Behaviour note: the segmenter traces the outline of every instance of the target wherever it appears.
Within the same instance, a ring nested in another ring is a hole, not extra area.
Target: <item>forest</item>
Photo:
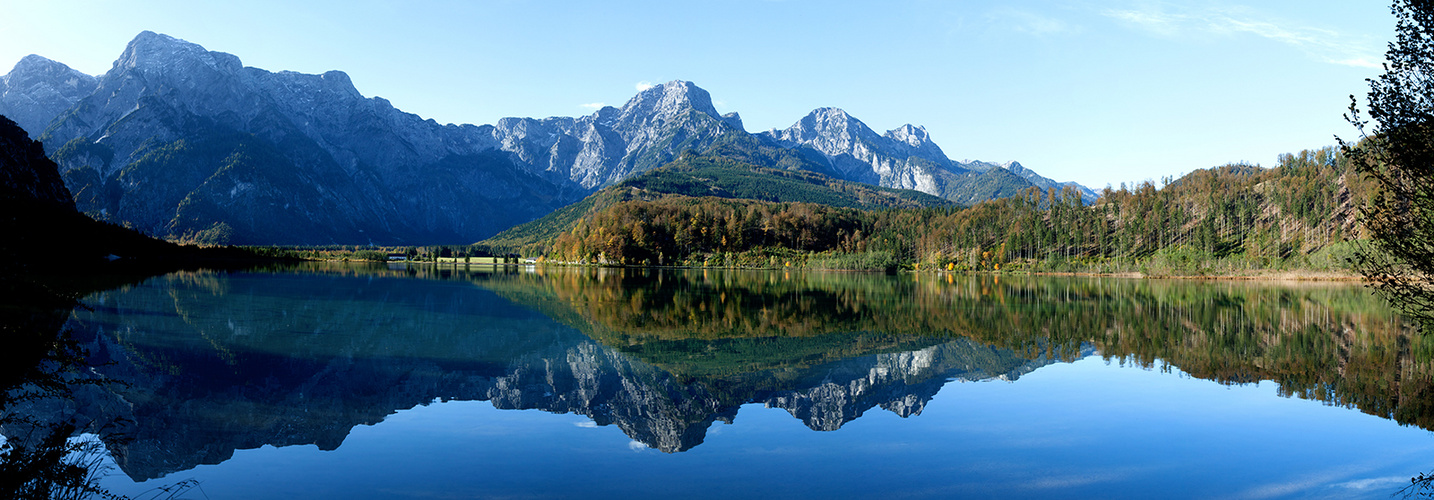
[[[630,199],[593,206],[584,214],[570,214],[571,225],[552,238],[505,250],[542,256],[548,261],[574,264],[848,269],[1134,273],[1188,276],[1285,271],[1349,274],[1347,261],[1363,235],[1356,221],[1357,208],[1372,196],[1372,188],[1335,147],[1282,155],[1273,169],[1237,163],[1198,171],[1179,177],[1106,188],[1097,202],[1085,206],[1076,191],[1026,189],[1018,196],[982,202],[967,208],[947,206],[920,208],[846,208],[813,203],[676,195]]]
[[[913,275],[900,279],[860,274],[711,271],[670,272],[648,269],[589,269],[573,268],[524,273],[467,275],[475,284],[575,327],[594,339],[655,364],[679,377],[706,380],[713,391],[730,391],[763,370],[778,384],[810,367],[858,355],[908,351],[959,338],[1013,352],[1023,359],[1080,360],[1092,348],[1108,361],[1151,369],[1178,369],[1194,377],[1232,385],[1274,381],[1280,394],[1349,407],[1407,424],[1434,429],[1428,409],[1434,339],[1418,335],[1414,323],[1389,313],[1382,302],[1357,287],[1311,284],[1300,288],[1241,282],[1199,283],[1164,280],[1099,280],[990,275],[952,276]]]

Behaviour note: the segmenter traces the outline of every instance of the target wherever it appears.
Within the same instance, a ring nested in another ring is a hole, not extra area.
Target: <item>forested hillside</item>
[[[615,205],[631,201],[653,202],[661,199],[704,197],[763,201],[777,203],[794,202],[860,209],[955,207],[951,201],[916,191],[886,188],[837,179],[801,168],[800,156],[795,153],[751,145],[739,149],[728,143],[716,150],[721,155],[686,153],[673,162],[625,181],[537,220],[511,228],[482,243],[500,252],[543,253],[557,236],[573,229],[581,219],[603,211]],[[789,169],[760,167],[750,162],[789,166]]]
[[[553,237],[528,244],[526,250],[562,262],[640,265],[701,265],[742,267],[899,268],[962,270],[1133,272],[1162,275],[1236,274],[1270,270],[1344,271],[1344,260],[1360,231],[1355,219],[1356,207],[1371,196],[1370,189],[1333,147],[1281,156],[1279,165],[1269,169],[1239,164],[1196,171],[1180,178],[1107,189],[1097,203],[1087,207],[1073,188],[1064,191],[1028,189],[1017,197],[987,201],[968,208],[844,208],[819,203],[766,201],[754,196],[708,196],[697,186],[658,176],[641,184],[648,188],[671,190],[663,196],[626,198],[571,214],[572,226]]]

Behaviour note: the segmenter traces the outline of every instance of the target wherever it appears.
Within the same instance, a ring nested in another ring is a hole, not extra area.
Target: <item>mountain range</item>
[[[1017,163],[952,162],[921,126],[904,125],[881,135],[838,108],[819,108],[786,129],[749,134],[737,113],[719,114],[707,92],[690,82],[673,81],[641,91],[620,108],[609,106],[583,117],[504,118],[491,125],[445,125],[397,109],[383,98],[361,96],[345,73],[332,71],[318,75],[245,67],[237,57],[157,33],[143,32],[131,41],[107,73],[96,78],[39,56],[24,57],[0,82],[0,111],[45,144],[45,151],[58,165],[79,210],[96,217],[170,239],[243,244],[419,244],[475,241],[542,216],[632,176],[668,163],[686,152],[706,153],[735,139],[792,152],[782,161],[757,166],[811,172],[842,180],[924,192],[963,204],[1012,195],[1032,186],[1057,189],[1071,185],[1092,201],[1092,190],[1047,179]]]

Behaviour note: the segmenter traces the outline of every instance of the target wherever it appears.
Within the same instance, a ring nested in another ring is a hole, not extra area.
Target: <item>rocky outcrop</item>
[[[840,178],[888,187],[917,190],[964,204],[971,204],[990,199],[1014,196],[1033,185],[1033,179],[1049,180],[1038,176],[1007,175],[1000,165],[977,161],[954,162],[932,141],[924,127],[907,124],[879,135],[859,120],[836,108],[819,108],[787,129],[769,131],[762,134],[768,139],[789,148],[808,148],[820,153],[831,166],[831,174]]]
[[[33,138],[38,138],[53,119],[72,107],[78,101],[94,92],[98,82],[96,78],[72,69],[65,65],[37,55],[29,55],[18,62],[8,74],[0,77],[0,115],[8,116]]]
[[[589,191],[615,183],[632,175],[664,164],[686,150],[703,150],[725,132],[740,131],[740,118],[720,116],[706,91],[689,82],[675,81],[645,89],[620,108],[605,107],[588,116],[577,118],[503,118],[492,129],[501,150],[513,154],[521,165],[558,183],[570,183]]]
[[[788,147],[810,147],[826,157],[840,178],[888,187],[917,190],[939,196],[949,173],[962,173],[966,170],[955,166],[929,137],[924,128],[907,124],[880,136],[859,120],[836,108],[819,108],[785,130],[769,130],[765,135]]]
[[[548,212],[573,200],[558,186],[515,166],[508,155],[494,153],[493,128],[444,126],[395,109],[383,98],[364,98],[341,71],[315,75],[245,68],[236,57],[147,31],[134,39],[92,93],[55,121],[44,137],[81,209],[99,218],[127,223],[151,234],[182,238],[220,238],[216,243],[332,243],[472,241]]]

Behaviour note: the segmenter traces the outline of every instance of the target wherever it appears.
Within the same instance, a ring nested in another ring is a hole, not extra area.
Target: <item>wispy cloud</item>
[[[1348,35],[1332,30],[1265,18],[1248,8],[1182,8],[1161,4],[1148,4],[1138,9],[1111,9],[1103,12],[1106,16],[1159,36],[1174,37],[1211,35],[1220,36],[1252,35],[1293,47],[1327,63],[1360,67],[1380,68],[1382,60],[1382,43],[1367,37]]]
[[[602,108],[606,106],[606,104],[602,102],[594,102],[592,103],[579,104],[578,106],[583,108],[596,110]]]
[[[640,81],[635,84],[636,90],[640,92],[651,88],[656,86],[650,82],[646,81]]]
[[[993,15],[996,23],[1004,25],[1015,31],[1037,36],[1047,36],[1079,33],[1081,30],[1079,26],[1064,20],[1024,10],[1008,9],[998,10]]]
[[[1383,478],[1347,480],[1350,476],[1367,473],[1372,467],[1368,464],[1348,464],[1344,466],[1312,471],[1301,475],[1253,488],[1236,495],[1236,498],[1252,499],[1256,500],[1261,499],[1293,496],[1304,492],[1306,497],[1311,490],[1327,490],[1332,487],[1360,490],[1373,486],[1379,487],[1388,486]]]
[[[1165,36],[1174,36],[1180,31],[1181,24],[1187,20],[1186,16],[1176,15],[1148,10],[1109,10],[1104,13],[1108,16],[1153,33]]]
[[[1334,487],[1344,488],[1358,490],[1387,489],[1402,485],[1408,482],[1408,478],[1401,476],[1382,477],[1361,479],[1333,484]]]

